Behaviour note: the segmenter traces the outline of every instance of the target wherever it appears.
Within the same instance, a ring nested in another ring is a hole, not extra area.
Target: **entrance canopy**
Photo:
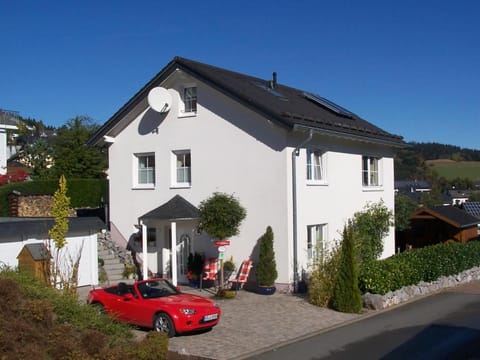
[[[177,221],[194,220],[199,219],[200,214],[199,209],[179,195],[175,195],[172,199],[160,206],[143,215],[138,219],[142,227],[143,268],[144,279],[148,273],[147,240],[147,230],[146,223],[153,221],[170,221],[171,242],[170,247],[172,250],[177,248]],[[177,285],[177,256],[170,256],[172,273],[172,281],[174,285]],[[182,259],[179,264],[183,264]]]
[[[162,205],[151,211],[143,215],[139,219],[140,221],[151,220],[188,220],[199,219],[199,209],[179,195],[175,195],[172,199]]]

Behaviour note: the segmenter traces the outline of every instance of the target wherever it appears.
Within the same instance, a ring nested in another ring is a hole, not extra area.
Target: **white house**
[[[62,274],[69,274],[71,269],[71,264],[70,259],[76,260],[80,256],[78,274],[78,286],[94,285],[98,285],[98,257],[97,236],[100,231],[105,229],[105,225],[98,217],[76,217],[74,218],[69,218],[69,229],[66,238],[67,242],[62,252]],[[0,220],[0,264],[14,268],[18,266],[18,257],[25,245],[36,244],[46,244],[50,238],[48,232],[52,227],[54,223],[53,218],[2,217]],[[51,253],[55,254],[56,249],[53,243],[50,243]]]
[[[176,57],[109,119],[89,141],[90,145],[105,142],[109,144],[110,224],[113,239],[124,246],[130,241],[143,258],[143,270],[170,276],[175,283],[185,281],[187,256],[191,252],[199,252],[208,257],[218,254],[208,234],[197,232],[199,203],[216,192],[233,194],[248,211],[240,232],[226,249],[225,258],[232,256],[238,266],[243,259],[252,258],[255,264],[257,242],[268,226],[272,226],[278,273],[277,286],[295,286],[310,265],[316,249],[324,248],[340,238],[345,222],[369,202],[383,201],[389,209],[394,210],[394,190],[393,157],[395,149],[404,145],[401,137],[382,130],[349,111],[317,95],[277,83],[276,72],[271,80],[265,80],[182,58]],[[394,253],[394,232],[392,228],[385,242],[383,257]],[[177,256],[169,256],[173,247]],[[141,235],[142,241],[132,241]]]
[[[7,173],[7,161],[10,155],[11,155],[7,148],[7,130],[18,130],[17,123],[18,121],[16,112],[9,111],[0,109],[0,175],[3,175]]]

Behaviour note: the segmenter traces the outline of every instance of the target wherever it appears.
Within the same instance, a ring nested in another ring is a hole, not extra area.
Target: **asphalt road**
[[[253,357],[255,359],[292,359],[296,360],[309,359],[423,359],[480,359],[480,281],[433,295],[380,313],[351,324],[324,333]]]

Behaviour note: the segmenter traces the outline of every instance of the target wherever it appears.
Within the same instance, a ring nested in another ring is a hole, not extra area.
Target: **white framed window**
[[[319,224],[315,225],[311,225],[307,226],[307,254],[308,264],[312,265],[317,262],[324,262],[326,255],[326,244],[327,228],[327,224]]]
[[[191,154],[190,150],[177,150],[172,152],[172,187],[191,187]]]
[[[134,154],[133,166],[134,178],[134,187],[139,188],[153,188],[155,185],[155,157],[154,153],[143,153],[139,154]]]
[[[368,187],[376,187],[381,186],[381,159],[376,157],[364,156],[362,158],[362,182],[363,186]]]
[[[307,149],[306,157],[306,161],[307,183],[326,183],[326,153],[319,150]]]
[[[180,116],[195,116],[197,112],[197,86],[194,84],[188,84],[183,87],[181,94],[181,98],[183,102],[183,108],[180,109]]]

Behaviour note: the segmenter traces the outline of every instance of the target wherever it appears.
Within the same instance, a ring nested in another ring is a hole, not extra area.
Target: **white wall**
[[[231,239],[231,244],[226,253],[226,259],[232,254],[238,266],[242,260],[249,257],[258,239],[265,231],[268,225],[272,226],[275,236],[276,255],[279,265],[279,281],[286,282],[288,278],[286,263],[288,263],[288,241],[287,196],[286,192],[287,182],[285,147],[286,136],[284,132],[258,115],[198,81],[198,112],[196,117],[178,118],[178,94],[176,90],[182,82],[167,84],[175,100],[169,113],[163,121],[157,120],[162,116],[158,113],[144,112],[119,134],[109,149],[110,161],[109,173],[111,184],[111,220],[126,240],[130,237],[138,217],[170,200],[174,195],[179,194],[196,206],[215,191],[233,194],[247,210],[247,217],[238,236]],[[132,154],[139,152],[155,152],[156,170],[156,185],[154,190],[132,190]],[[190,149],[192,162],[192,187],[187,189],[170,188],[170,172],[171,150]],[[149,120],[160,125],[152,131],[147,131]]]
[[[6,132],[5,128],[1,127],[0,128],[0,175],[2,175],[6,174],[7,170],[6,168],[7,164],[7,143]]]
[[[71,237],[67,239],[67,244],[62,251],[63,259],[62,262],[66,274],[69,270],[70,261],[68,259],[69,255],[74,259],[76,259],[83,244],[79,269],[79,273],[78,286],[94,285],[98,285],[98,263],[97,236],[95,233],[94,235],[86,236]],[[0,261],[11,267],[18,267],[18,262],[17,257],[24,246],[28,244],[45,243],[45,240],[41,239],[30,238],[23,241],[13,242],[4,242],[0,243]],[[54,253],[55,248],[52,243]]]
[[[323,185],[306,185],[306,151],[302,150],[297,160],[298,221],[299,269],[307,269],[307,225],[327,224],[327,241],[331,244],[341,239],[343,228],[349,219],[352,219],[355,212],[362,211],[367,203],[375,203],[382,200],[393,213],[394,204],[393,158],[385,149],[363,143],[355,143],[350,141],[319,136],[317,134],[307,146],[317,146],[327,151],[327,183]],[[381,187],[367,188],[362,186],[362,155],[382,157],[381,176]],[[394,233],[393,227],[384,242],[383,258],[394,254]]]

